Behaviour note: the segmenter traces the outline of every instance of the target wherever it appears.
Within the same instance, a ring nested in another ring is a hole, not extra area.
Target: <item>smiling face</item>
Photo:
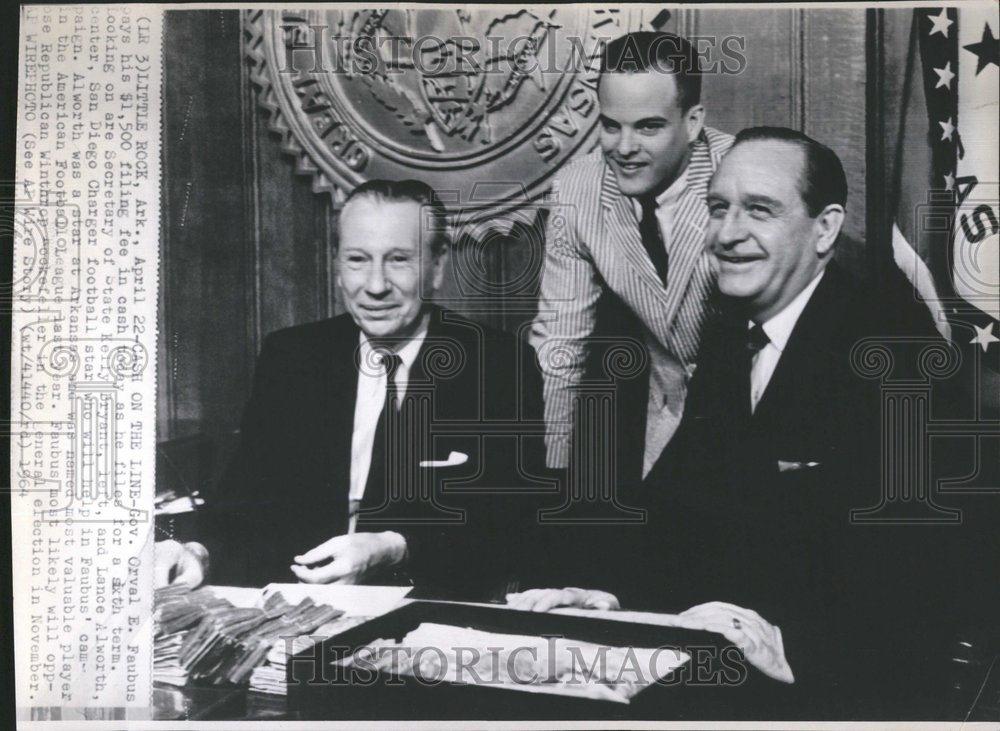
[[[422,205],[414,201],[387,201],[364,196],[350,201],[341,212],[339,228],[340,240],[337,256],[337,281],[341,288],[346,309],[368,338],[374,341],[407,338],[415,333],[432,294],[440,285],[443,275],[445,254],[434,255],[431,250],[429,234],[421,235]]]
[[[697,138],[701,131],[704,113],[700,105],[693,106],[685,112],[679,104],[675,80],[671,74],[655,71],[606,73],[601,77],[599,89],[600,119],[600,143],[606,159],[616,174],[619,187],[625,195],[636,197],[651,193],[655,195],[668,187],[685,167],[689,156],[689,143]]]
[[[830,205],[816,217],[810,216],[800,190],[805,164],[804,152],[794,143],[774,140],[756,140],[738,144],[724,157],[711,183],[707,199],[710,215],[706,241],[719,262],[719,287],[721,292],[744,303],[751,318],[761,324],[782,310],[823,269],[843,219],[843,207]]]

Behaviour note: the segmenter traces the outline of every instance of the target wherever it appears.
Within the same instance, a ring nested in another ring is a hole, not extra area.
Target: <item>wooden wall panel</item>
[[[844,231],[855,242],[865,242],[866,201],[865,26],[864,9],[846,10],[818,10],[800,11],[803,15],[803,131],[832,148],[841,157],[847,176],[849,196]],[[859,248],[850,252],[851,256],[862,254]],[[850,264],[860,266],[860,262],[853,259]]]
[[[160,438],[174,438],[231,426],[234,406],[244,398],[247,379],[247,352],[252,346],[245,335],[248,316],[245,287],[247,260],[244,249],[244,225],[250,217],[245,202],[241,114],[242,62],[238,55],[241,31],[237,12],[192,11],[166,14],[164,53],[163,190],[161,269],[162,301],[160,371],[165,377],[158,390]]]
[[[704,76],[703,97],[709,125],[734,133],[747,126],[766,125],[786,126],[801,130],[832,148],[841,158],[848,178],[849,206],[837,258],[859,274],[864,264],[865,218],[865,17],[863,9],[828,10],[771,8],[766,11],[725,9],[683,11],[679,24],[689,36],[711,37],[720,44],[727,36],[745,37],[746,70],[736,76],[721,73]]]
[[[454,241],[444,285],[437,298],[439,303],[472,319],[501,329],[516,332],[523,323],[533,318],[537,305],[544,240],[544,219],[537,210],[510,213],[513,224],[504,225],[509,231],[491,233],[479,239],[467,236]]]
[[[330,199],[313,193],[308,179],[294,174],[293,161],[282,152],[266,127],[244,59],[239,12],[233,11],[187,11],[166,14],[164,108],[164,199],[162,232],[160,374],[158,427],[161,439],[174,439],[197,433],[225,434],[237,427],[241,408],[249,392],[251,374],[262,336],[276,329],[329,316],[335,308],[331,276]]]
[[[277,138],[260,124],[256,138],[257,167],[255,177],[258,190],[259,222],[258,256],[260,264],[259,275],[260,331],[264,334],[292,325],[324,318],[329,315],[328,291],[327,232],[329,197],[312,193],[310,179],[292,173],[292,159],[280,150]],[[260,116],[259,108],[249,112]]]
[[[492,284],[497,280],[504,242],[496,236],[483,241],[475,241],[467,237],[454,240],[447,265],[444,283],[435,299],[441,305],[462,314],[495,327],[502,327],[502,306],[499,298],[494,298],[491,292]]]
[[[745,38],[746,68],[739,74],[721,73],[721,52],[713,53],[712,58],[720,60],[720,73],[706,74],[703,78],[702,100],[706,108],[708,125],[733,133],[745,127],[764,124],[797,127],[801,124],[799,65],[801,34],[799,11],[792,9],[744,10],[734,9],[696,10],[685,15],[684,31],[687,35],[711,38],[720,45],[726,37]]]
[[[517,235],[512,237],[502,249],[503,257],[501,261],[501,278],[507,285],[507,290],[510,294],[505,303],[503,329],[527,337],[526,329],[536,313],[544,256],[544,231],[547,215],[543,210],[530,223],[518,228]]]

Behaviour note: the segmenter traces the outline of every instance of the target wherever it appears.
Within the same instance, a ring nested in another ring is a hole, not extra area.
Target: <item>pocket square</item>
[[[419,467],[430,467],[432,468],[458,466],[463,464],[468,461],[468,455],[464,453],[455,451],[451,451],[446,460],[424,460],[419,463]]]
[[[785,472],[809,469],[821,466],[821,462],[811,461],[804,462],[800,461],[790,461],[778,460],[777,464],[779,472]]]

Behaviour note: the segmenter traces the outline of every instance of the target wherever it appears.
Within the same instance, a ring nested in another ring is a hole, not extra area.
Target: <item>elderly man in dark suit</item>
[[[433,589],[462,591],[468,596],[481,596],[511,576],[515,554],[505,542],[529,517],[520,515],[515,494],[544,463],[542,437],[520,434],[522,421],[541,423],[541,385],[532,348],[510,335],[470,322],[429,302],[442,280],[447,255],[446,214],[434,191],[418,181],[369,181],[353,191],[340,214],[337,276],[347,315],[274,333],[265,340],[256,368],[253,390],[243,418],[239,449],[203,522],[202,545],[159,544],[160,579],[200,583],[207,562],[212,582],[259,585],[271,581],[378,583],[409,581]]]
[[[948,618],[947,576],[965,568],[948,562],[946,546],[916,526],[877,526],[852,524],[851,511],[877,504],[880,496],[880,394],[877,382],[864,378],[855,347],[867,337],[904,350],[936,342],[930,319],[892,311],[886,292],[859,289],[832,259],[848,198],[845,174],[835,152],[799,132],[782,128],[754,128],[741,132],[713,178],[707,196],[710,218],[706,241],[719,263],[718,287],[727,300],[727,312],[706,335],[681,428],[645,482],[627,496],[628,503],[648,508],[651,524],[621,543],[618,576],[574,576],[571,580],[611,591],[537,589],[508,597],[512,606],[540,611],[559,605],[682,610],[678,624],[719,632],[742,648],[749,662],[778,680],[794,684],[787,694],[810,717],[864,718],[879,713],[915,717],[934,712],[920,706],[940,698],[931,693]],[[770,712],[796,713],[792,706]]]

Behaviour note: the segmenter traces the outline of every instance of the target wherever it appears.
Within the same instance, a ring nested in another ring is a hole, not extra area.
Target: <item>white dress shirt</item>
[[[824,269],[781,311],[762,324],[762,328],[769,339],[768,343],[754,355],[751,371],[751,413],[755,410],[772,376],[783,351],[794,328],[805,307],[823,276]],[[752,328],[754,324],[751,320],[748,324],[748,329]]]
[[[383,367],[362,366],[359,371],[352,435],[349,499],[358,503],[362,500],[370,471],[374,439],[379,417],[383,409],[386,393],[386,375]],[[400,403],[405,395],[410,369],[416,359],[426,335],[426,324],[415,336],[396,352],[401,361],[394,378]],[[360,364],[377,364],[379,360],[366,336],[360,333]],[[351,516],[351,533],[354,527],[355,516]]]
[[[660,233],[668,254],[668,264],[669,258],[671,235],[674,218],[680,198],[687,186],[687,168],[685,168],[670,186],[655,198],[657,206],[656,211],[656,216]],[[642,206],[638,199],[633,198],[632,203],[637,217],[641,222],[642,216]],[[669,284],[670,277],[668,268],[667,280]]]
[[[669,287],[671,282],[670,267],[670,258],[673,224],[679,201],[687,185],[687,166],[670,186],[656,197],[656,217],[661,237],[668,255],[667,283],[664,287]],[[643,457],[643,477],[647,474],[658,459],[663,447],[669,440],[670,434],[663,431],[676,428],[676,422],[668,420],[655,420],[650,417],[647,421],[646,442]],[[654,374],[651,374],[647,408],[650,413],[664,409],[667,399]],[[642,221],[642,205],[638,199],[632,197],[632,204],[638,220]],[[658,434],[655,424],[659,424],[660,428]]]

